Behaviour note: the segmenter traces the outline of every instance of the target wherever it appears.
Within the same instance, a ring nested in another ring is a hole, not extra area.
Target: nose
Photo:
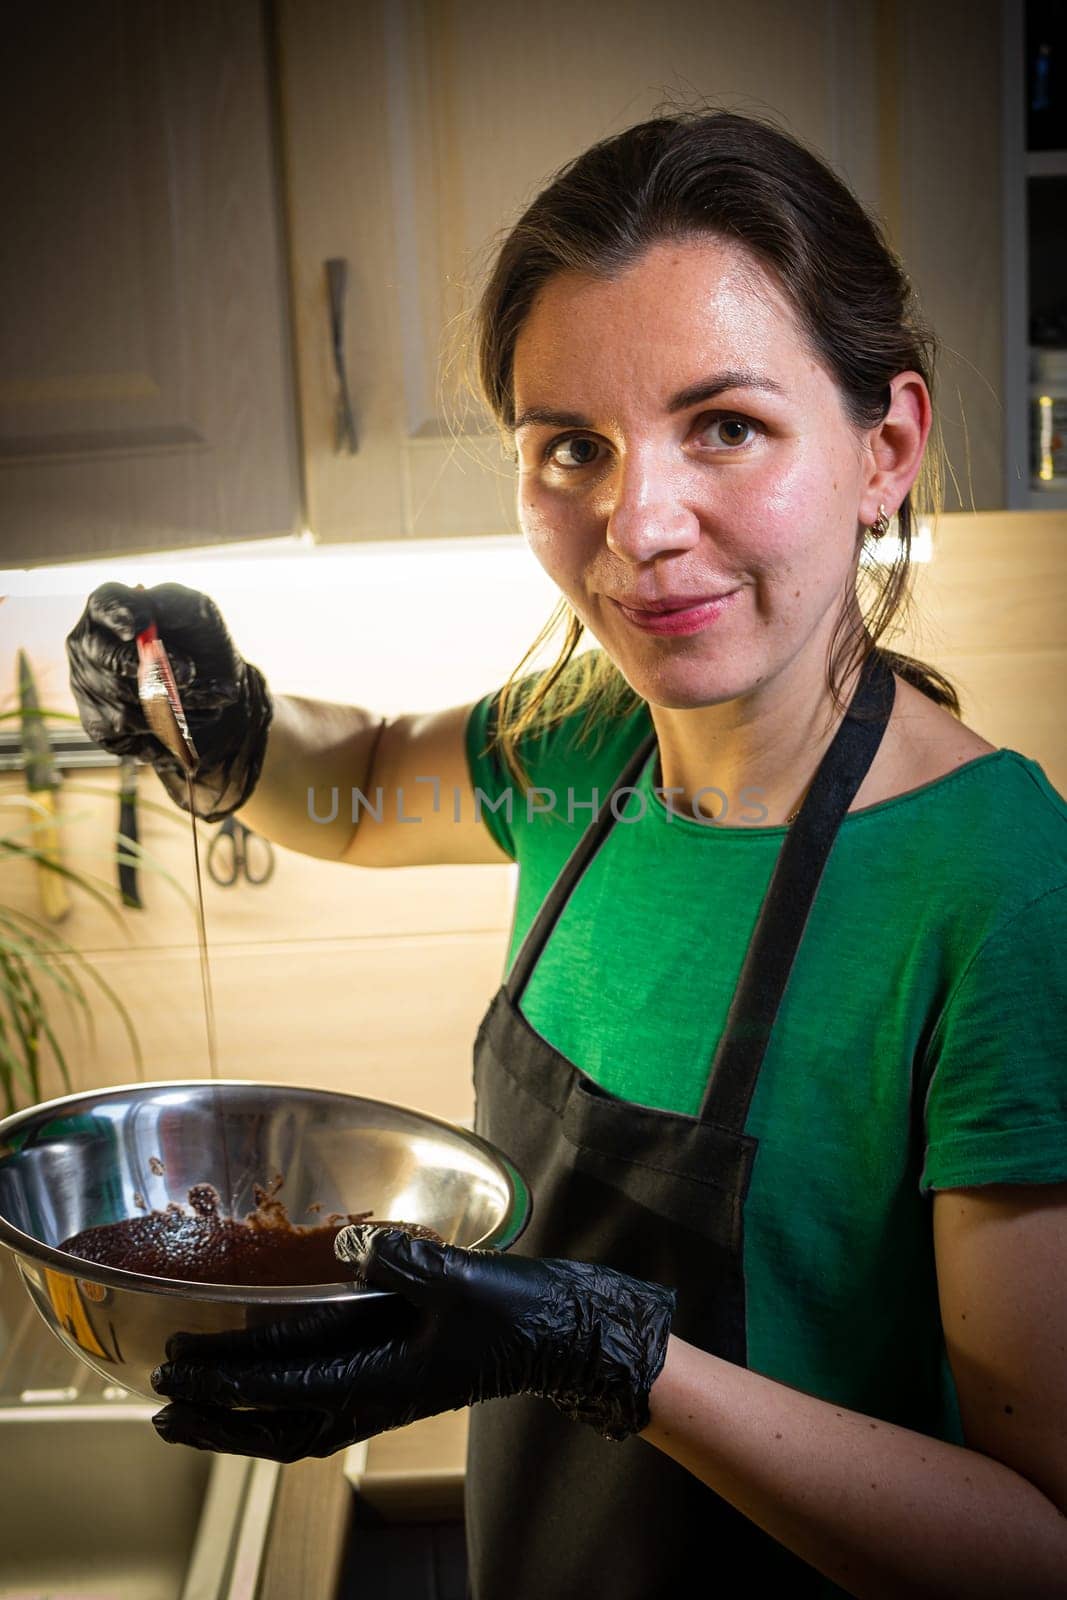
[[[619,461],[608,489],[606,539],[608,548],[620,559],[637,565],[674,552],[688,550],[698,543],[700,534],[699,520],[687,502],[684,473],[676,463],[671,466],[646,452],[634,452]]]

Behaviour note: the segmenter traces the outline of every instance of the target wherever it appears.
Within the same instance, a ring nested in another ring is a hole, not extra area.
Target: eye
[[[595,458],[593,453],[598,448],[595,441],[583,435],[573,435],[555,439],[546,447],[544,458],[549,463],[566,471],[573,471],[592,464]],[[558,458],[557,451],[573,448],[582,447],[589,452],[584,458],[568,462]]]
[[[543,461],[565,472],[573,472],[596,464],[600,447],[597,441],[585,435],[566,435],[550,441],[544,450]],[[736,452],[750,442],[749,437],[738,437],[738,430],[754,436],[760,430],[760,425],[745,417],[736,414],[714,413],[702,419],[701,435],[721,429],[729,431],[719,435],[719,444],[725,446],[728,452]],[[579,457],[569,461],[560,458],[559,452],[568,450]]]
[[[712,416],[702,431],[714,433],[719,429],[730,430],[728,434],[720,434],[718,442],[732,449],[747,443],[747,439],[738,437],[735,430],[748,430],[753,433],[758,430],[758,425],[747,418],[733,414],[718,414]]]

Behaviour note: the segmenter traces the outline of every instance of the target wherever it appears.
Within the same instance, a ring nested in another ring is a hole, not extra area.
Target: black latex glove
[[[105,583],[90,594],[84,612],[66,641],[71,687],[84,728],[91,738],[114,755],[132,755],[152,764],[171,797],[185,812],[189,810],[185,773],[177,759],[151,733],[138,697],[136,636],[154,620],[173,667],[176,682],[200,761],[194,776],[194,809],[206,821],[222,820],[247,802],[261,772],[273,707],[264,676],[238,653],[213,599],[173,582],[138,591],[117,583]]]
[[[550,1399],[567,1417],[588,1423],[610,1440],[620,1441],[648,1426],[648,1394],[663,1365],[676,1297],[673,1291],[597,1265],[565,1260],[539,1260],[455,1247],[412,1237],[401,1229],[362,1224],[341,1229],[334,1248],[361,1284],[393,1294],[315,1311],[297,1321],[229,1335],[177,1335],[167,1345],[168,1362],[152,1376],[155,1390],[174,1402],[152,1419],[162,1439],[206,1449],[287,1462],[323,1456],[387,1430],[483,1400],[529,1394]]]

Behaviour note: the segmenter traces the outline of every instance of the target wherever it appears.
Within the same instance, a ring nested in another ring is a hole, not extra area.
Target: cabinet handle
[[[334,365],[338,389],[336,412],[335,453],[355,454],[358,447],[358,438],[348,385],[344,344],[344,314],[348,266],[346,258],[333,258],[325,261],[330,304],[331,336]]]

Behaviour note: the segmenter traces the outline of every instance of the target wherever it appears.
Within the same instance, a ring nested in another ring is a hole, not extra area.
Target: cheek
[[[827,467],[809,448],[780,459],[776,470],[766,476],[760,486],[762,507],[771,526],[781,530],[783,537],[787,537],[790,530],[810,524],[813,509],[826,504],[828,486]]]
[[[847,519],[848,471],[846,463],[824,462],[805,453],[762,486],[758,523],[760,551],[776,563],[779,573],[803,575],[807,581],[804,587],[820,587],[828,580],[836,581],[840,568],[851,560],[853,531]]]
[[[555,504],[550,508],[534,494],[519,494],[518,511],[520,527],[527,544],[534,556],[549,575],[562,584],[568,573],[575,570],[578,564],[579,541],[576,528],[569,527],[565,511]]]

